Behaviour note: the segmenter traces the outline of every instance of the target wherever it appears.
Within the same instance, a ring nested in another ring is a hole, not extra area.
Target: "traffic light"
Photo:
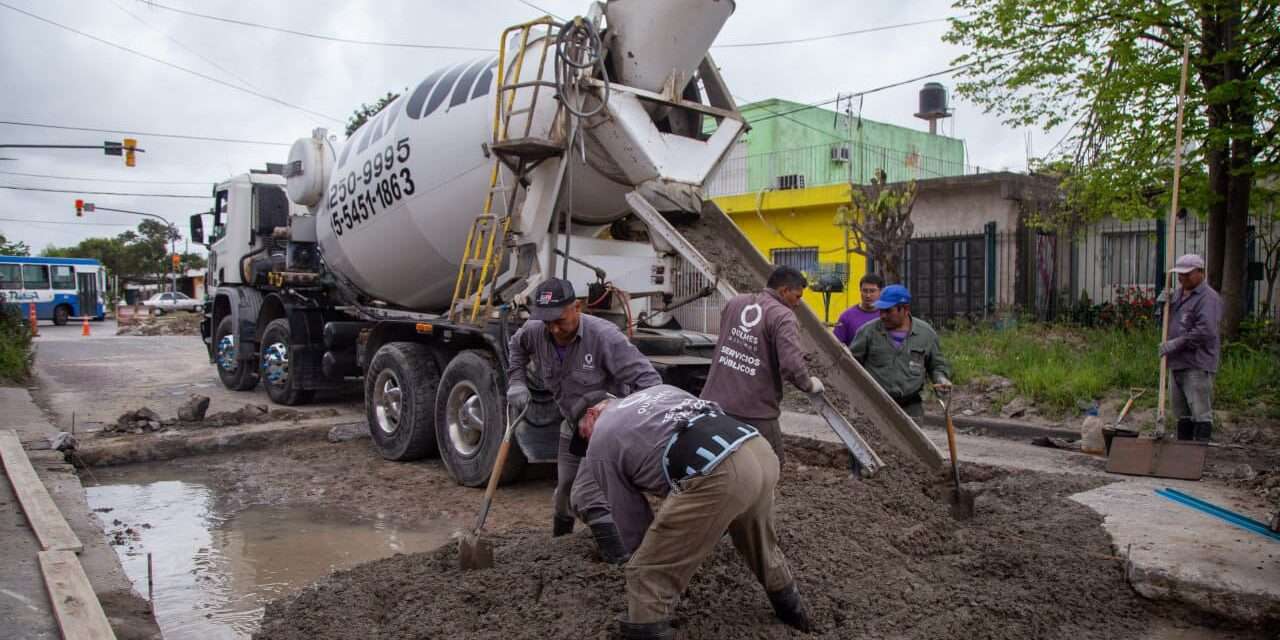
[[[75,205],[76,213],[77,217],[83,217],[84,203],[83,199],[75,199]]]
[[[123,139],[123,145],[125,153],[125,163],[127,167],[134,167],[136,163],[135,154],[137,143],[136,139],[128,138]]]
[[[179,254],[174,253],[172,256],[172,263],[174,271],[177,271],[179,268],[181,259]]]

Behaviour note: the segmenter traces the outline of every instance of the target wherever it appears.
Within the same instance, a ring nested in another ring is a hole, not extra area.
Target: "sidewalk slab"
[[[1048,473],[1069,473],[1110,479],[1112,483],[1070,497],[1100,514],[1118,556],[1128,554],[1130,562],[1129,582],[1144,597],[1175,602],[1235,620],[1256,624],[1269,620],[1280,620],[1280,544],[1170,501],[1154,493],[1157,488],[1172,487],[1257,520],[1264,520],[1269,516],[1254,495],[1208,479],[1198,482],[1106,474],[1104,457],[1036,446],[1006,439],[957,434],[957,451],[962,462]],[[817,415],[784,412],[780,420],[784,434],[838,443],[838,439]],[[927,428],[926,433],[946,453],[946,435],[943,429]]]
[[[60,452],[28,449],[26,455],[61,513],[83,544],[79,559],[118,636],[124,638],[161,638],[159,629],[150,615],[147,603],[134,593],[114,551],[107,543],[100,524],[87,504],[83,487],[73,467],[65,462]],[[5,540],[5,553],[0,554],[0,638],[60,638],[37,559],[39,543],[18,502],[5,474],[0,474],[0,539]],[[46,419],[25,387],[0,387],[0,429],[13,429],[24,444],[41,442],[57,431]]]

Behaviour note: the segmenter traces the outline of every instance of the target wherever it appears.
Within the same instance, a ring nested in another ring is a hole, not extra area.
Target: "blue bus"
[[[106,287],[105,270],[99,261],[92,259],[0,256],[0,301],[17,305],[25,318],[29,313],[29,305],[35,304],[38,320],[52,320],[55,325],[65,325],[69,319],[86,316],[99,321],[106,315],[103,294]]]

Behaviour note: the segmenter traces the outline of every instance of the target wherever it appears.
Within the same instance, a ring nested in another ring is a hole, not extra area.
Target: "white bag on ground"
[[[1081,429],[1081,451],[1090,454],[1101,455],[1105,453],[1105,441],[1103,431],[1104,423],[1101,417],[1094,415],[1087,415],[1084,420]]]

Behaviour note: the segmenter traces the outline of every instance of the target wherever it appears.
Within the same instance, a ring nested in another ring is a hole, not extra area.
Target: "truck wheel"
[[[263,384],[269,396],[275,403],[292,406],[311,402],[315,391],[299,388],[299,377],[290,368],[291,344],[291,333],[288,318],[278,318],[269,322],[263,334],[260,356],[260,373]]]
[[[231,316],[226,316],[219,323],[214,336],[214,358],[220,379],[226,388],[236,391],[245,391],[253,389],[258,383],[257,373],[251,365],[236,358],[238,344],[233,331],[233,321]]]
[[[54,309],[53,318],[53,323],[57,326],[65,326],[68,322],[70,315],[70,308],[64,305],[59,305]]]
[[[435,428],[442,460],[455,481],[465,486],[480,487],[488,482],[505,430],[504,401],[497,368],[491,356],[481,351],[469,350],[456,355],[446,368],[441,379],[435,405]],[[518,478],[526,463],[526,457],[513,441],[499,483],[509,483]]]
[[[437,386],[440,379],[439,369],[426,346],[408,342],[394,342],[383,345],[375,354],[365,376],[365,406],[372,437],[383,458],[399,461],[415,460],[428,455],[436,448],[436,432],[434,426],[434,408]]]

